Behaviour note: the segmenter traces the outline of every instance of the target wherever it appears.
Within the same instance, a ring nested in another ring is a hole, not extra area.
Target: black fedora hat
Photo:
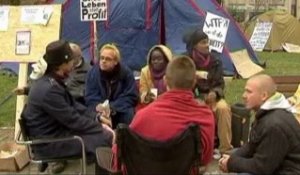
[[[46,52],[43,57],[45,61],[46,61],[48,65],[58,66],[64,63],[66,63],[73,59],[74,58],[73,53],[69,44],[70,43],[64,40],[58,40],[50,43],[46,46]]]

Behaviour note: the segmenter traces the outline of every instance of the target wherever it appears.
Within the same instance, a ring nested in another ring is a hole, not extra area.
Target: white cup
[[[156,98],[158,95],[158,89],[156,88],[152,88],[151,87],[150,92],[154,94]]]

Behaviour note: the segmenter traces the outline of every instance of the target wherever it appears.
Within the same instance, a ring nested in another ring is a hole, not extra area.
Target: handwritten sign
[[[106,21],[107,19],[107,1],[105,0],[82,0],[80,1],[81,15],[81,21]]]
[[[26,6],[22,7],[21,16],[21,22],[25,24],[41,24],[46,25],[48,22],[50,18],[53,11],[53,8],[50,6],[46,6],[43,5],[39,6]]]
[[[249,41],[252,47],[255,51],[262,51],[264,49],[265,45],[267,42],[270,35],[270,34],[272,27],[272,23],[270,22],[257,22],[255,26],[254,30],[251,37]]]
[[[230,21],[229,19],[207,12],[206,18],[205,21],[203,28],[203,31],[208,35],[210,42],[210,49],[216,50],[217,52],[222,53],[229,25]]]
[[[7,6],[4,6],[0,7],[0,31],[7,31],[8,29],[8,23],[9,7]]]

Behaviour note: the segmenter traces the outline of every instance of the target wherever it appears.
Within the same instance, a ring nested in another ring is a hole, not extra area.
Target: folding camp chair
[[[38,163],[40,168],[39,171],[44,171],[48,164],[48,163],[74,159],[81,159],[81,170],[80,174],[86,174],[86,159],[85,146],[83,141],[81,137],[77,136],[74,136],[62,138],[55,138],[31,139],[27,131],[28,131],[25,124],[25,120],[22,116],[19,120],[20,130],[18,133],[16,141],[17,144],[26,145],[28,149],[29,153],[30,161],[33,163]],[[72,141],[73,140],[77,140],[80,142],[82,150],[81,155],[82,156],[70,156],[66,157],[52,158],[54,157],[48,158],[44,157],[42,158],[35,155],[33,150],[32,147],[34,145],[38,146],[40,144],[44,144],[58,142]]]
[[[195,172],[192,174],[199,174],[200,162],[201,157],[200,146],[199,128],[197,125],[193,124],[187,127],[183,132],[171,139],[162,142],[148,139],[142,137],[133,131],[125,124],[119,124],[117,130],[117,171],[113,173],[121,172],[121,166],[124,172],[123,174],[134,175],[164,175],[168,174],[177,175],[191,174],[191,170]],[[100,151],[101,147],[97,151],[98,164],[101,155]]]

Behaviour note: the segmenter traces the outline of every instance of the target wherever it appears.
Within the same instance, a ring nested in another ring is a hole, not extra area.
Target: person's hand
[[[145,97],[144,102],[147,104],[153,102],[156,98],[155,94],[153,94],[153,93],[149,91],[149,93],[148,91]]]
[[[199,105],[206,105],[205,101],[204,101],[201,99],[196,99],[196,101],[197,101]]]
[[[102,123],[108,125],[109,127],[113,127],[112,126],[111,118],[108,116],[103,115],[103,113],[98,116],[101,118],[99,118]]]
[[[216,92],[212,91],[210,91],[207,95],[205,100],[207,104],[212,105],[210,104],[215,104],[216,102],[217,96]]]
[[[199,79],[207,79],[208,73],[207,71],[196,71],[196,78]]]
[[[227,168],[228,161],[230,157],[230,156],[226,154],[225,153],[219,161],[219,168],[222,172],[227,173],[228,173],[228,166]]]
[[[110,132],[111,132],[112,136],[113,134],[112,144],[114,144],[116,139],[116,135],[114,131],[113,132],[112,128],[105,124],[102,124],[102,127],[106,130]]]
[[[290,104],[290,105],[294,106],[296,104],[294,99],[295,98],[291,97],[287,99]]]
[[[96,111],[100,113],[102,113],[105,109],[105,108],[102,103],[99,103],[96,107]]]
[[[96,107],[96,111],[100,113],[102,113],[102,115],[106,116],[110,116],[110,108],[109,104],[105,101],[104,103],[99,103]]]
[[[14,89],[13,92],[17,95],[25,95],[25,87],[18,87]]]

